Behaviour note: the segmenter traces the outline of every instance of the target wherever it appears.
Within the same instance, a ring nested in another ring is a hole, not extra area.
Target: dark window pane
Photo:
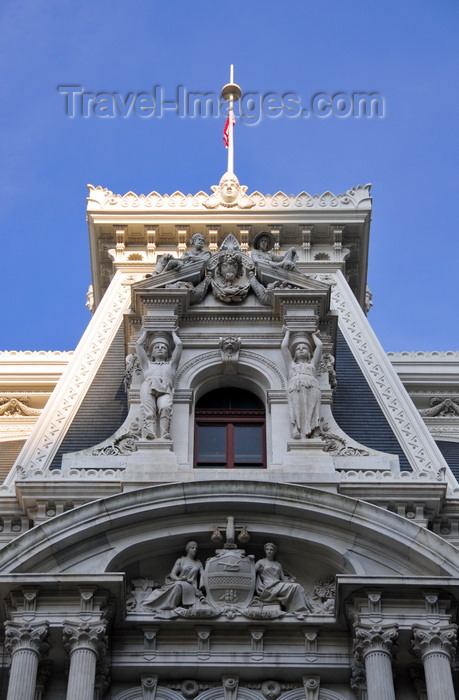
[[[199,414],[199,410],[214,410],[218,412],[218,410],[236,410],[240,411],[249,410],[255,410],[264,411],[263,404],[258,397],[246,390],[237,388],[229,388],[227,387],[209,392],[200,398],[196,406],[196,410]]]
[[[226,426],[213,425],[205,426],[202,425],[198,427],[198,463],[206,463],[213,462],[222,464],[226,463]]]
[[[235,465],[245,464],[261,464],[263,456],[262,453],[262,426],[256,425],[234,425],[234,461]]]

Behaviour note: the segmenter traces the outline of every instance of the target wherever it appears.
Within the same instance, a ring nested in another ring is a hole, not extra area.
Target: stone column
[[[104,657],[107,641],[105,620],[94,622],[65,622],[63,632],[64,646],[70,657],[70,666],[67,690],[66,700],[93,700],[95,690],[96,668],[98,659]]]
[[[395,700],[395,695],[392,670],[392,655],[395,650],[395,644],[398,634],[398,629],[396,625],[375,625],[355,624],[354,629],[355,636],[354,645],[354,653],[358,662],[364,661],[367,686],[367,700]]]
[[[413,651],[422,661],[424,668],[428,700],[455,700],[455,693],[452,680],[451,663],[454,659],[457,639],[457,625],[450,625],[442,627],[434,625],[414,625],[413,630]]]
[[[48,622],[43,622],[36,624],[25,624],[13,622],[5,622],[5,646],[11,657],[11,665],[8,689],[7,700],[34,700],[39,660],[41,655],[47,653],[49,646],[45,641],[48,634]]]

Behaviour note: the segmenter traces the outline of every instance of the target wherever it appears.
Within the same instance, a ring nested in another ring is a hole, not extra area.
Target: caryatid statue
[[[304,334],[296,334],[291,341],[291,331],[287,328],[281,345],[281,349],[288,376],[288,400],[292,439],[312,438],[318,432],[319,428],[321,397],[321,392],[318,379],[319,367],[323,352],[323,345],[316,331],[311,333],[312,343]]]
[[[182,342],[174,331],[170,334],[166,332],[155,332],[149,344],[146,343],[148,334],[144,328],[136,344],[138,358],[143,372],[143,380],[140,390],[141,409],[145,436],[149,441],[159,437],[163,439],[170,439],[170,426],[173,402],[172,398],[176,374],[182,352]]]

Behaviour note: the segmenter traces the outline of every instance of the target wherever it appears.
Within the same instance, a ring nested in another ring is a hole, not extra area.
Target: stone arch
[[[176,386],[178,390],[196,389],[206,379],[210,377],[238,376],[250,379],[255,383],[259,383],[266,390],[285,390],[285,379],[283,374],[272,361],[258,353],[242,349],[237,364],[238,374],[225,374],[224,367],[219,350],[198,355],[187,362],[179,370],[176,381]]]
[[[158,685],[155,695],[156,700],[184,700],[183,695],[180,693],[171,689],[163,687]],[[125,690],[113,697],[113,700],[142,700],[144,696],[141,687],[139,686]]]
[[[285,693],[280,696],[279,700],[305,700],[305,692],[303,688],[299,688],[292,690]],[[318,700],[345,700],[344,696],[334,691],[320,688],[319,693]]]
[[[259,692],[239,685],[237,692],[237,700],[264,700],[263,695]],[[224,694],[223,687],[219,686],[205,691],[198,695],[195,700],[224,700]]]
[[[292,561],[302,577],[307,566],[314,569],[327,560],[338,573],[355,573],[357,568],[349,563],[349,555],[358,562],[363,575],[459,575],[459,553],[456,548],[414,522],[366,502],[304,486],[256,481],[224,481],[214,480],[156,486],[120,494],[96,501],[59,515],[23,534],[0,552],[0,574],[21,573],[55,573],[84,574],[125,571],[140,559],[164,559],[167,566],[189,539],[197,539],[202,549],[209,547],[212,524],[224,521],[226,515],[233,515],[238,523],[248,526],[254,554],[261,553],[265,540],[274,539],[279,546],[282,562],[288,570]]]
[[[180,464],[193,465],[194,439],[194,408],[199,398],[211,390],[230,386],[243,388],[253,393],[263,401],[266,411],[266,452],[269,465],[273,449],[271,417],[270,413],[269,392],[285,392],[285,377],[272,361],[255,352],[241,349],[236,371],[228,371],[221,358],[220,350],[212,351],[198,355],[186,362],[179,371],[176,382],[177,392],[189,392],[189,406],[179,404],[175,406],[172,428],[176,453]],[[184,432],[184,426],[188,426],[186,436]]]

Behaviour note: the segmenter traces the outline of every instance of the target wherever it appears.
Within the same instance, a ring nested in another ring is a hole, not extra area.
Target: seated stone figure
[[[283,255],[277,255],[271,252],[275,242],[274,236],[269,231],[262,231],[256,235],[253,241],[252,259],[256,264],[260,262],[268,264],[274,268],[282,268],[288,270],[300,271],[296,268],[296,262],[298,255],[296,248],[292,247]]]
[[[279,603],[286,612],[299,612],[312,611],[312,607],[308,600],[305,592],[301,585],[293,581],[292,578],[286,575],[280,563],[274,560],[278,548],[273,543],[269,542],[264,545],[265,558],[256,561],[255,570],[257,576],[256,585],[256,592],[261,602],[265,604]]]
[[[199,589],[201,585],[201,579],[203,567],[201,561],[196,558],[197,554],[198,546],[195,541],[190,541],[185,545],[186,555],[179,558],[175,563],[170,573],[166,578],[163,586],[152,591],[149,596],[142,601],[142,604],[156,610],[171,610],[181,606],[184,607],[189,607],[193,605],[203,598],[203,596]]]
[[[175,258],[170,254],[166,254],[160,257],[155,267],[154,273],[157,274],[174,270],[179,271],[185,266],[191,263],[198,262],[206,262],[211,255],[210,251],[204,250],[205,242],[204,236],[200,233],[195,233],[190,240],[190,249],[184,252],[180,258]]]

